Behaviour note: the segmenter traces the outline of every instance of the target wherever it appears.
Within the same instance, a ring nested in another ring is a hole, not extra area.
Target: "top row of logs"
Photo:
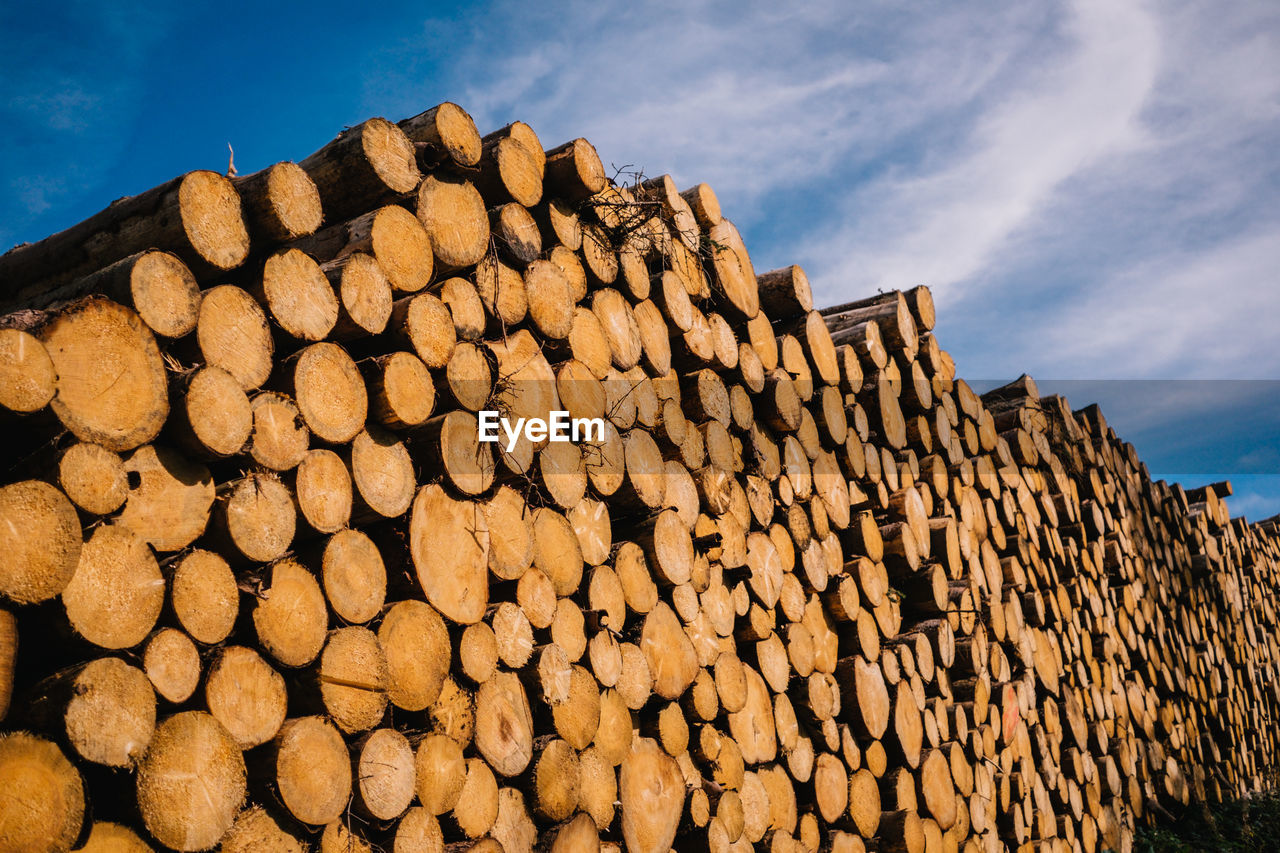
[[[606,187],[606,173],[592,145],[578,138],[545,152],[530,126],[517,121],[482,139],[469,115],[455,104],[445,103],[397,124],[375,117],[345,131],[301,163],[282,162],[245,177],[229,177],[210,171],[193,171],[136,196],[123,198],[81,223],[38,242],[19,245],[0,257],[0,312],[44,307],[108,288],[111,265],[152,249],[176,254],[198,281],[225,276],[271,248],[316,234],[323,224],[335,226],[418,191],[418,202],[435,212],[434,221],[451,226],[431,233],[436,272],[474,265],[488,247],[489,209],[513,201],[528,209],[548,194],[570,203],[584,200]],[[422,289],[431,276],[399,277],[393,268],[386,271],[395,291],[406,293]],[[170,265],[153,262],[147,277],[182,276]],[[323,251],[339,234],[322,232],[307,247]],[[355,229],[372,229],[374,222],[349,223],[342,243],[349,243]],[[699,208],[698,214],[718,217],[718,209]],[[434,217],[429,212],[421,218],[429,233]],[[531,221],[513,225],[537,229]],[[376,242],[378,233],[360,235]]]

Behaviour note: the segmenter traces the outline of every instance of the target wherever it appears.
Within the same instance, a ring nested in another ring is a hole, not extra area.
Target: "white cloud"
[[[1107,156],[1134,149],[1145,141],[1137,119],[1154,81],[1159,49],[1153,18],[1139,5],[1108,0],[1079,0],[1067,28],[1072,49],[1047,65],[1029,61],[1024,81],[994,103],[980,119],[967,150],[934,172],[891,176],[860,191],[857,209],[866,218],[819,238],[825,245],[814,249],[820,279],[864,289],[908,287],[928,282],[943,305],[958,295],[954,288],[985,268],[1018,230],[1032,223],[1061,182]]]
[[[1094,290],[1054,310],[1054,322],[1039,343],[1043,360],[1073,365],[1077,375],[1103,377],[1274,378],[1280,374],[1280,352],[1276,347],[1276,317],[1280,315],[1280,223],[1273,221],[1205,250],[1173,252],[1103,276]]]
[[[980,15],[948,3],[920,4],[908,11],[894,3],[870,2],[855,6],[834,0],[783,8],[772,2],[720,3],[702,2],[648,4],[623,11],[583,2],[564,4],[544,20],[522,7],[503,5],[489,14],[478,44],[463,50],[452,64],[463,88],[455,97],[472,112],[483,132],[517,118],[530,122],[548,146],[582,135],[596,144],[605,163],[635,165],[651,175],[669,171],[684,185],[706,180],[717,190],[729,214],[741,223],[764,218],[773,195],[852,180],[850,172],[880,157],[895,140],[925,127],[939,113],[962,109],[1000,75],[1042,24],[1041,14],[1011,1]],[[389,86],[383,71],[371,88],[383,93]],[[440,38],[437,26],[429,26],[423,43]],[[830,211],[808,210],[817,225]],[[405,112],[420,105],[406,101]]]

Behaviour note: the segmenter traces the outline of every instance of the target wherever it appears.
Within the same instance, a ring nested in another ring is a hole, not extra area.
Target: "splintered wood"
[[[934,339],[934,304],[924,286],[818,310],[802,268],[756,272],[741,236],[705,183],[681,190],[669,176],[618,184],[584,138],[548,147],[521,121],[481,137],[466,111],[448,102],[397,124],[374,117],[308,157],[238,179],[195,171],[0,259],[0,407],[7,435],[0,517],[0,853],[46,851],[637,851],[1128,851],[1138,823],[1257,790],[1275,775],[1277,752],[1277,520],[1250,525],[1225,513],[1226,482],[1190,491],[1155,481],[1094,407],[1075,412],[1025,378],[979,396]],[[601,418],[604,431],[574,444],[517,434],[489,444],[477,432],[487,410],[508,418]]]

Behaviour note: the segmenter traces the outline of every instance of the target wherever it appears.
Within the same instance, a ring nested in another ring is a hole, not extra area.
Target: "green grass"
[[[1135,853],[1280,853],[1280,791],[1267,791],[1247,798],[1207,807],[1192,806],[1187,812],[1175,821],[1138,829],[1134,847]]]

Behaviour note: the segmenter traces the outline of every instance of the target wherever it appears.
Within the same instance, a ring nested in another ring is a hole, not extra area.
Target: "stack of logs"
[[[929,290],[890,292],[818,312],[798,266],[757,275],[739,234],[704,183],[680,192],[669,177],[618,183],[583,138],[549,149],[520,121],[482,138],[463,109],[447,103],[397,124],[375,117],[308,157],[241,178],[195,171],[0,259],[0,413],[7,435],[0,503],[0,709],[0,851],[598,851],[1127,851],[1138,823],[1266,786],[1277,763],[1279,531],[1226,516],[1227,483],[1191,491],[1155,481],[1094,407],[1076,412],[1026,378],[979,396],[936,342]],[[605,434],[580,442],[479,442],[478,411],[528,418],[557,410],[606,421]]]

